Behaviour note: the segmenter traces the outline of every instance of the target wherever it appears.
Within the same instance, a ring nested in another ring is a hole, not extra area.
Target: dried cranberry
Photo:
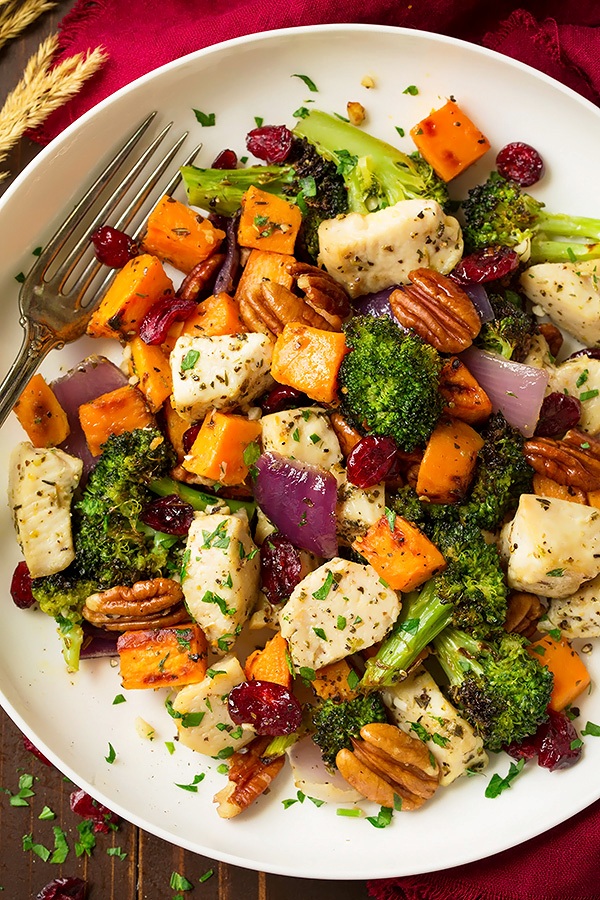
[[[36,900],[85,900],[86,892],[86,882],[80,878],[74,876],[57,878],[45,886],[36,896]]]
[[[285,537],[281,534],[275,533],[266,538],[261,547],[260,556],[262,589],[270,603],[280,603],[287,599],[302,578],[302,562],[299,550]]]
[[[10,591],[13,601],[18,608],[23,609],[30,608],[35,602],[32,592],[32,580],[26,561],[21,561],[15,568],[11,581]]]
[[[552,771],[569,767],[576,763],[580,757],[582,750],[576,729],[573,724],[564,712],[555,712],[549,708],[549,721],[538,728],[538,740],[539,744],[538,763],[541,767],[547,768]]]
[[[292,133],[285,125],[275,126],[270,125],[257,128],[249,132],[246,138],[246,147],[254,156],[271,164],[281,163],[286,160],[292,147],[293,137]]]
[[[111,830],[111,826],[115,826],[119,824],[121,820],[118,816],[105,806],[96,801],[86,792],[82,788],[71,793],[70,798],[70,808],[72,812],[94,822],[94,831],[98,832],[107,833]]]
[[[361,489],[371,487],[379,483],[391,473],[395,462],[398,448],[396,442],[390,437],[385,436],[367,435],[358,442],[349,454],[347,461],[347,480]]]
[[[504,178],[515,181],[522,187],[528,187],[538,182],[544,173],[544,162],[538,151],[529,144],[522,142],[513,142],[504,146],[497,155],[496,160],[497,170]]]
[[[302,720],[302,709],[297,699],[285,686],[273,682],[256,680],[237,685],[230,691],[228,699],[228,711],[233,722],[237,724],[252,724],[258,734],[274,736],[290,734],[299,728]]]
[[[539,749],[536,738],[536,735],[533,735],[520,742],[513,742],[505,748],[506,752],[512,757],[517,760],[521,759],[530,760],[537,756]]]
[[[111,226],[106,225],[100,227],[91,235],[90,239],[94,247],[95,255],[99,262],[112,268],[121,268],[131,259],[137,255],[138,250],[137,245],[129,235]]]
[[[53,765],[31,741],[23,734],[23,743],[24,749],[31,753],[39,760],[46,765],[50,767]]]
[[[452,272],[453,277],[462,282],[470,282],[481,283],[493,281],[502,278],[516,270],[519,264],[519,257],[514,249],[506,247],[499,247],[495,248],[487,248],[464,257],[457,265]]]
[[[569,359],[580,358],[578,357],[586,356],[592,359],[600,359],[600,348],[583,348],[579,350],[572,353],[568,358]]]
[[[182,439],[183,450],[185,454],[189,454],[199,432],[201,427],[200,422],[188,428],[184,433]]]
[[[540,411],[538,422],[535,431],[535,437],[552,437],[565,432],[578,424],[581,416],[581,403],[577,397],[558,392],[552,392],[544,398]]]
[[[188,533],[194,516],[194,508],[174,493],[157,499],[145,506],[140,515],[141,521],[155,530],[164,533],[172,535],[184,535]]]
[[[238,161],[235,151],[229,149],[225,149],[219,153],[212,163],[211,168],[220,169],[234,169],[237,167]]]
[[[305,394],[292,387],[281,385],[276,385],[266,396],[264,400],[260,403],[264,415],[281,411],[285,409],[293,408],[306,405],[309,401]]]
[[[174,321],[183,321],[187,318],[198,308],[194,300],[168,295],[155,303],[149,310],[142,320],[139,331],[139,335],[146,344],[153,345],[161,344],[166,338],[170,327]]]

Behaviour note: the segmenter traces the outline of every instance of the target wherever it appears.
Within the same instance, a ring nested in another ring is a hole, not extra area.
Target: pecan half
[[[476,309],[466,292],[453,280],[431,269],[421,268],[409,272],[410,284],[401,287],[391,293],[390,302],[394,314],[402,325],[413,330],[439,351],[447,353],[456,353],[468,348],[481,329],[481,321]]]
[[[556,482],[585,492],[600,490],[600,441],[577,429],[572,429],[560,440],[549,438],[536,438],[526,441],[524,445],[524,456],[538,475],[544,475]]]
[[[91,595],[86,599],[82,612],[83,617],[92,624],[103,629],[121,632],[168,626],[191,620],[183,601],[183,593],[179,583],[167,578],[156,578],[135,583],[132,587],[120,585]]]
[[[241,316],[248,328],[275,336],[282,332],[287,323],[297,322],[324,330],[340,331],[343,319],[350,314],[350,303],[345,291],[329,274],[314,266],[295,261],[287,264],[286,272],[292,279],[291,287],[275,281],[264,280],[251,291],[246,291],[239,299]]]
[[[337,436],[343,454],[347,457],[362,438],[362,435],[352,426],[348,422],[342,414],[338,412],[333,412],[330,416],[331,425]]]
[[[551,323],[540,323],[537,327],[540,334],[544,337],[548,344],[550,352],[553,357],[556,357],[562,346],[564,338],[562,333],[556,326]]]
[[[418,808],[435,793],[439,785],[439,767],[424,743],[417,738],[405,733],[395,726],[382,723],[375,723],[361,727],[360,740],[353,739],[353,750],[340,750],[336,758],[336,764],[344,779],[368,799],[383,806],[397,808],[397,797],[401,798],[403,810],[413,810]]]
[[[208,288],[222,266],[225,260],[225,254],[220,253],[216,253],[196,265],[183,280],[177,292],[177,296],[183,299],[189,299],[196,300],[203,291]]]
[[[218,804],[217,811],[221,818],[232,818],[238,815],[254,802],[269,786],[284,766],[285,759],[284,755],[273,758],[263,758],[262,755],[270,742],[270,738],[258,737],[243,749],[234,753],[229,760],[228,784],[214,796],[213,800]]]
[[[508,598],[507,613],[504,627],[507,632],[521,634],[530,639],[537,629],[537,624],[544,613],[545,609],[538,596],[527,592],[512,591]]]

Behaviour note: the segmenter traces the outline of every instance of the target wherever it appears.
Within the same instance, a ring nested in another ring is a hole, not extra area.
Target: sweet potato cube
[[[278,632],[272,639],[268,641],[263,649],[256,650],[247,657],[244,668],[248,680],[268,681],[281,684],[290,690],[292,683],[292,678],[288,654],[287,640]]]
[[[362,536],[356,539],[352,545],[371,565],[392,590],[408,592],[415,589],[446,567],[446,561],[435,545],[413,524],[399,516],[395,516],[392,530],[387,516],[383,516]]]
[[[161,261],[155,256],[144,254],[132,259],[118,272],[109,288],[91,317],[86,331],[93,337],[112,337],[127,340],[138,333],[142,321],[151,307],[163,297],[173,294],[173,283],[164,270]]]
[[[235,294],[235,298],[243,317],[245,309],[251,308],[253,304],[262,300],[262,285],[264,281],[280,284],[289,289],[293,286],[293,278],[287,269],[290,264],[295,262],[294,257],[288,254],[254,249],[249,256],[239,281]]]
[[[143,395],[136,387],[129,385],[125,386],[101,395],[93,400],[80,406],[79,411],[79,418],[90,452],[95,456],[100,455],[102,446],[111,434],[117,435],[155,424],[154,416],[150,411]]]
[[[584,505],[597,506],[600,504],[593,502],[595,493],[600,500],[600,492],[592,492],[588,494],[584,491],[569,485],[560,484],[547,476],[535,473],[533,477],[533,493],[540,496],[574,502]]]
[[[249,474],[249,463],[245,459],[247,448],[261,435],[261,425],[259,421],[251,421],[243,416],[224,413],[213,409],[205,418],[188,456],[184,460],[183,465],[186,470],[202,477],[212,479],[224,485],[242,484]]]
[[[207,642],[203,632],[197,624],[189,624],[153,629],[125,632],[119,637],[117,645],[120,661],[120,671],[123,687],[128,690],[135,689],[182,686],[202,681],[206,675],[208,650]]]
[[[252,185],[245,193],[242,202],[242,210],[238,228],[238,243],[243,247],[292,254],[302,219],[300,209],[283,198],[274,195]]]
[[[67,415],[50,387],[40,373],[33,376],[23,391],[14,407],[14,411],[21,425],[26,432],[33,446],[39,448],[57,446],[65,440],[70,431]]]
[[[186,431],[190,428],[190,424],[188,420],[182,418],[174,408],[170,400],[164,404],[163,409],[165,420],[167,435],[177,454],[178,461],[181,463],[185,455],[183,443],[183,437]]]
[[[155,413],[160,408],[172,392],[172,376],[168,358],[160,346],[147,344],[137,335],[130,343],[131,359],[133,373],[139,380],[137,386],[144,395],[150,410]]]
[[[337,701],[345,701],[354,699],[357,695],[357,691],[350,686],[351,676],[356,674],[345,658],[338,661],[319,668],[315,673],[315,678],[311,681],[311,685],[318,697],[324,700],[331,699]]]
[[[466,422],[472,425],[486,420],[492,413],[492,404],[487,394],[461,360],[457,356],[452,356],[445,361],[440,374],[439,390],[444,398],[447,412],[455,418]]]
[[[449,100],[444,106],[434,111],[411,129],[410,134],[420,153],[442,179],[448,181],[456,177],[485,154],[490,147],[490,142],[470,119],[465,114],[454,100]]]
[[[163,196],[150,215],[147,225],[147,231],[143,241],[143,246],[146,251],[173,265],[178,270],[187,274],[199,263],[211,256],[219,247],[225,236],[225,232],[213,226],[211,222],[188,206],[168,196]]]
[[[347,350],[344,333],[318,329],[298,323],[289,323],[277,338],[273,351],[271,372],[276,381],[298,389],[317,402],[331,403],[336,399],[338,372]]]
[[[181,333],[196,336],[218,336],[222,335],[244,333],[247,329],[240,316],[239,305],[237,301],[226,293],[221,292],[216,295],[212,295],[198,305],[198,309],[184,324]]]
[[[465,496],[473,476],[479,450],[483,447],[484,440],[470,425],[457,419],[445,417],[439,421],[429,439],[418,472],[416,491],[419,496],[434,503],[450,503],[457,502]]]
[[[563,638],[555,640],[552,636],[548,635],[527,646],[529,653],[537,659],[540,664],[548,668],[553,673],[554,681],[549,707],[555,711],[560,711],[572,703],[590,684],[590,675],[579,654],[574,650],[569,642]]]

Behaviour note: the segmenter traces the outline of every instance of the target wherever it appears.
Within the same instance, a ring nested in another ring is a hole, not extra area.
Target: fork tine
[[[85,229],[84,233],[67,254],[53,278],[49,281],[49,285],[55,283],[59,290],[67,279],[89,246],[89,237],[100,225],[105,223],[110,215],[124,197],[140,175],[148,161],[165,138],[173,123],[169,123],[144,151],[140,157],[120,181],[118,187],[113,192]],[[174,145],[178,149],[186,135]],[[47,262],[46,270],[53,260],[51,257]],[[156,169],[162,173],[162,162]],[[54,259],[60,250],[59,246],[55,251]]]
[[[31,288],[41,277],[46,268],[47,260],[54,258],[57,250],[90,208],[120,166],[137,144],[148,128],[157,114],[154,110],[138,127],[118,151],[92,185],[79,201],[46,245],[43,252],[27,275],[23,287]]]

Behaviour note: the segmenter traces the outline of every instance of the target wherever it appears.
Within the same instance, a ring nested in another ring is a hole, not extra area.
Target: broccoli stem
[[[348,189],[348,202],[350,211],[364,214],[378,208],[393,205],[401,200],[427,197],[425,184],[414,163],[406,153],[358,128],[320,110],[313,109],[295,125],[294,133],[305,138],[314,145],[320,154],[336,163],[346,182]],[[374,179],[377,183],[376,188],[379,197],[375,193]]]
[[[368,660],[360,686],[361,690],[368,691],[392,685],[403,679],[407,671],[421,652],[452,620],[453,608],[451,603],[443,603],[438,594],[438,582],[435,576],[428,581],[420,591],[404,596],[400,616],[393,629],[383,642],[375,656]]]
[[[541,210],[537,216],[536,227],[539,232],[547,235],[571,238],[578,236],[595,242],[600,241],[600,220],[594,218],[551,213]]]
[[[166,476],[161,478],[153,480],[149,485],[150,490],[162,497],[175,494],[188,503],[197,511],[204,511],[209,507],[217,505],[226,505],[232,513],[241,509],[245,509],[250,521],[256,509],[256,501],[244,501],[218,497],[204,492]]]
[[[580,262],[600,258],[600,243],[583,243],[576,241],[557,241],[547,240],[541,236],[534,236],[531,242],[530,263],[534,264],[546,262],[554,263],[569,262]]]
[[[288,200],[292,199],[283,191],[284,187],[293,184],[296,178],[295,169],[290,166],[270,165],[272,166],[258,166],[229,170],[185,166],[180,169],[186,187],[187,195],[190,205],[210,210],[222,215],[231,216],[239,209],[244,193],[249,187],[254,186]]]
[[[464,680],[466,672],[470,671],[480,675],[484,672],[477,659],[482,649],[479,642],[464,632],[451,628],[447,628],[435,637],[433,642],[437,658],[451,685],[460,686]]]

